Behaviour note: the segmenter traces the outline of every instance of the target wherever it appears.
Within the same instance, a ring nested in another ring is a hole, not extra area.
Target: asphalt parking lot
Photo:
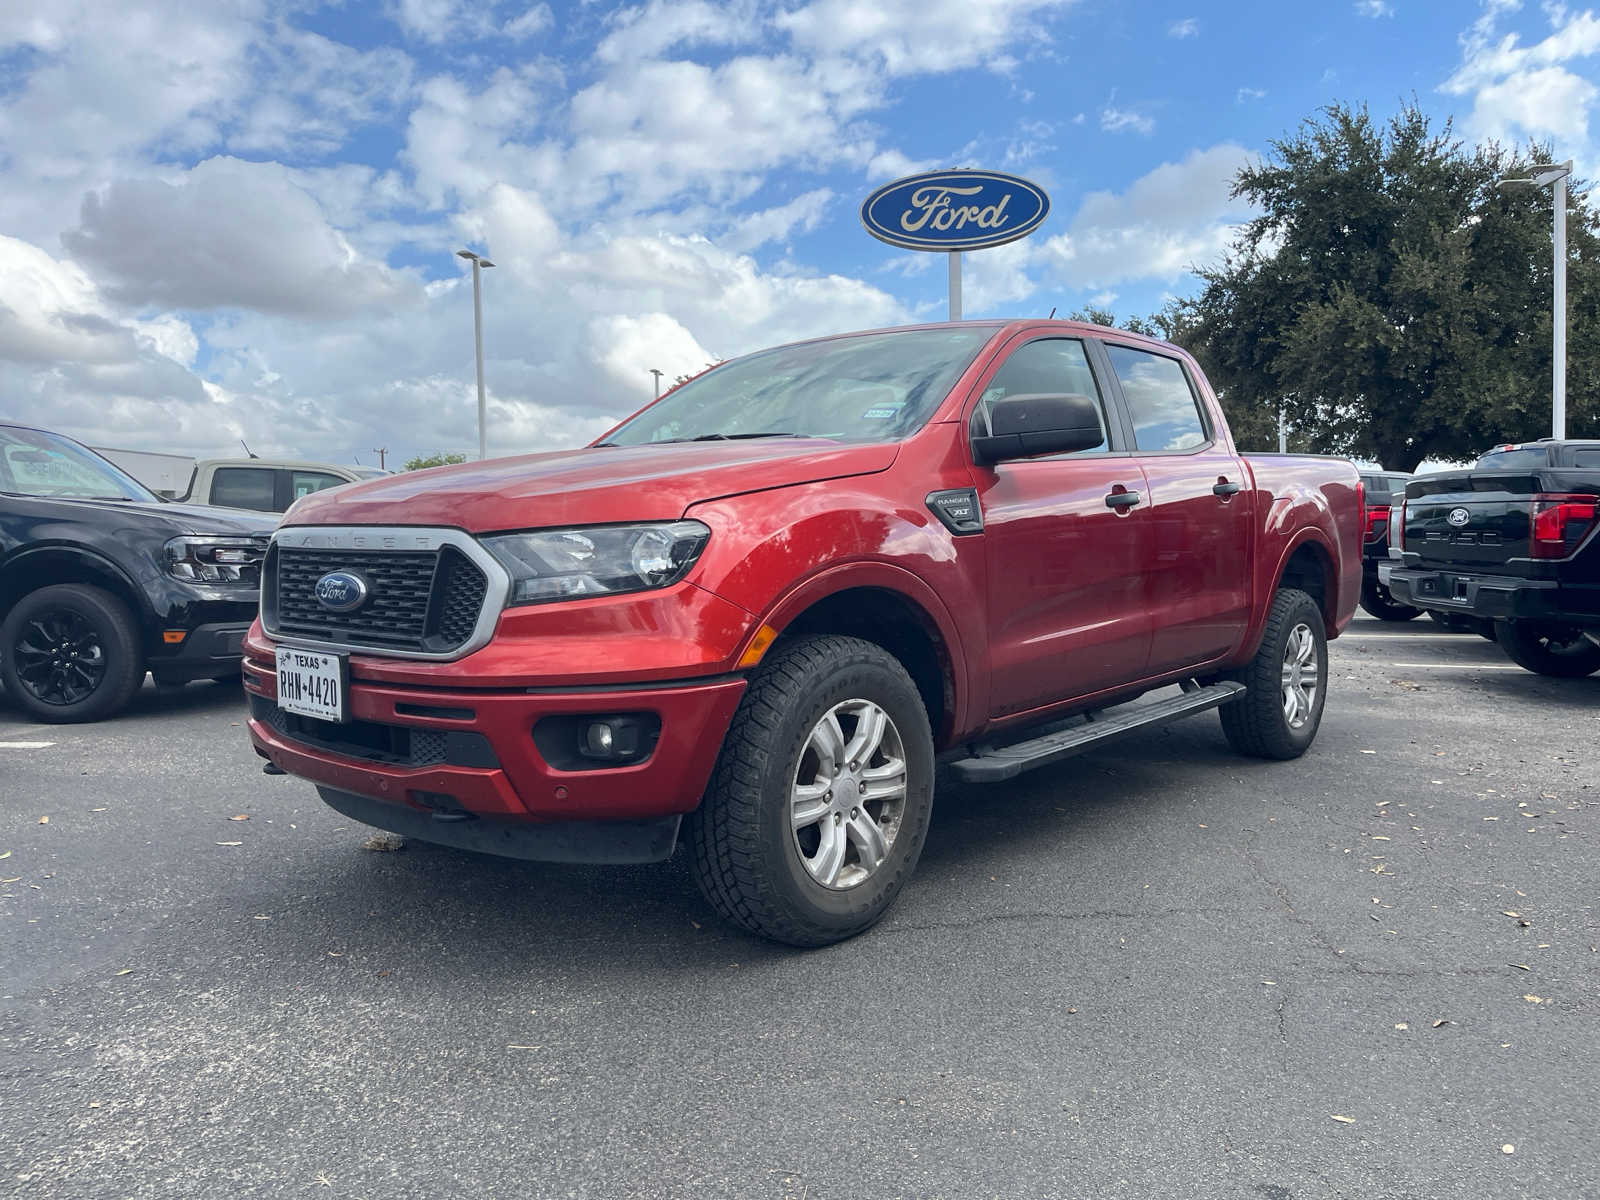
[[[1332,690],[1317,746],[1290,765],[1237,759],[1208,715],[985,791],[943,780],[920,871],[881,927],[851,943],[806,953],[757,942],[718,923],[678,860],[655,868],[569,868],[501,861],[413,843],[396,853],[362,849],[370,832],[325,809],[307,783],[263,776],[245,738],[239,692],[216,684],[142,694],[126,717],[94,727],[38,727],[0,703],[0,1193],[47,1197],[397,1196],[1078,1197],[1575,1197],[1600,1195],[1595,1125],[1600,1108],[1600,680],[1547,680],[1512,667],[1492,644],[1418,621],[1398,628],[1362,618],[1333,649]]]

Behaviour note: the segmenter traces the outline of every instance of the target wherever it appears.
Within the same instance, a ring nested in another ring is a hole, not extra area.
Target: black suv
[[[260,564],[276,519],[259,514],[164,502],[114,465],[73,440],[39,429],[0,423],[0,677],[9,696],[35,719],[48,722],[83,722],[106,718],[124,707],[150,671],[159,685],[234,676],[240,672],[241,642],[257,610]]]

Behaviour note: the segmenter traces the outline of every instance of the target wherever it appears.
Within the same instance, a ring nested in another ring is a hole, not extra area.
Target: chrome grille
[[[477,565],[453,546],[414,551],[278,546],[269,555],[264,603],[273,633],[339,645],[438,654],[461,647],[474,633],[488,590],[488,579]],[[333,570],[361,574],[370,589],[368,599],[353,612],[337,613],[324,609],[315,596],[316,581]]]

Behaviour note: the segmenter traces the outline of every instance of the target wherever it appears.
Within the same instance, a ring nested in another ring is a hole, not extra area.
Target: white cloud
[[[1189,17],[1171,22],[1167,29],[1168,36],[1179,39],[1183,39],[1198,36],[1200,28],[1198,18]]]
[[[808,232],[817,228],[835,195],[829,188],[809,191],[782,205],[749,214],[735,221],[729,231],[718,239],[720,244],[735,252],[747,252],[768,243],[786,241],[795,231]]]
[[[1225,143],[1192,152],[1180,162],[1163,164],[1135,181],[1123,194],[1102,190],[1084,197],[1066,232],[1050,237],[1037,249],[1036,258],[1052,276],[1078,287],[1104,288],[1134,280],[1153,279],[1175,280],[1195,266],[1213,262],[1231,242],[1240,223],[1250,215],[1244,204],[1231,198],[1232,183],[1239,169],[1250,161],[1250,153],[1235,143]]]
[[[1484,0],[1480,17],[1461,37],[1462,64],[1440,87],[1447,94],[1473,97],[1473,109],[1468,124],[1478,136],[1509,141],[1519,136],[1556,139],[1571,152],[1589,152],[1589,117],[1600,90],[1566,64],[1592,58],[1600,49],[1600,17],[1587,10],[1576,14],[1558,4],[1545,7],[1552,32],[1541,41],[1525,46],[1517,33],[1499,34],[1500,19],[1521,6],[1514,0]]]
[[[554,16],[547,4],[537,3],[526,8],[520,15],[511,18],[501,27],[500,34],[514,41],[527,40],[553,27]]]
[[[80,260],[94,268],[114,299],[133,306],[200,310],[232,306],[298,316],[346,315],[366,309],[415,303],[421,299],[419,285],[382,264],[361,259],[325,219],[315,201],[279,165],[213,157],[174,179],[123,179],[85,197],[80,226],[63,235],[63,245]]]
[[[1374,19],[1394,16],[1394,8],[1385,0],[1355,0],[1354,9],[1359,16]]]
[[[1100,128],[1107,132],[1117,133],[1131,131],[1147,136],[1154,132],[1155,123],[1152,118],[1132,110],[1117,108],[1108,104],[1100,113]]]
[[[664,51],[693,46],[731,46],[751,43],[759,38],[761,30],[754,5],[746,3],[716,5],[703,0],[651,0],[647,5],[617,10],[609,18],[611,30],[596,48],[595,59],[606,64],[627,63],[660,56]]]
[[[797,48],[816,54],[868,60],[890,75],[948,71],[981,66],[1008,68],[1015,60],[1007,50],[1025,27],[1036,40],[1047,36],[1039,24],[1050,11],[1067,7],[1071,0],[878,0],[870,5],[856,0],[815,0],[811,3],[777,16],[776,25],[791,35]]]
[[[1266,97],[1267,93],[1264,89],[1242,86],[1236,91],[1236,103],[1242,104],[1248,102],[1258,101]]]

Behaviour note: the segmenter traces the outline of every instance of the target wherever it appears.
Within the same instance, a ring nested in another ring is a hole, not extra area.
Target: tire
[[[1600,646],[1589,640],[1579,628],[1521,620],[1500,620],[1495,622],[1496,639],[1512,660],[1529,671],[1557,678],[1581,678],[1600,670]]]
[[[685,839],[692,850],[694,876],[709,902],[726,919],[759,936],[794,946],[817,947],[841,941],[867,930],[884,915],[915,866],[925,839],[932,807],[934,755],[928,716],[916,687],[899,661],[876,644],[839,635],[802,638],[778,649],[756,670],[734,717],[702,805],[687,818]],[[871,751],[854,765],[836,750],[841,737],[847,752],[867,724],[880,731]],[[896,799],[894,761],[903,763],[903,787]],[[875,828],[888,847],[872,867],[867,861],[883,849],[870,835]],[[819,749],[826,744],[836,748],[831,759]],[[872,709],[886,719],[879,728]]]
[[[1394,601],[1388,589],[1375,579],[1363,583],[1361,598],[1362,607],[1372,616],[1383,621],[1396,622],[1410,621],[1420,615],[1423,610]]]
[[[135,622],[125,603],[104,589],[79,584],[45,586],[19,599],[0,627],[0,675],[9,694],[32,718],[45,723],[78,723],[102,720],[123,709],[144,679],[145,666]]]
[[[1328,660],[1325,631],[1321,611],[1307,592],[1284,588],[1275,595],[1257,653],[1247,666],[1223,677],[1246,684],[1244,695],[1218,709],[1224,735],[1237,752],[1255,757],[1284,760],[1300,757],[1314,741],[1326,699]],[[1292,719],[1288,712],[1288,690],[1293,685],[1299,710]],[[1294,662],[1286,662],[1293,638]],[[1286,668],[1294,668],[1293,677],[1286,680]]]

